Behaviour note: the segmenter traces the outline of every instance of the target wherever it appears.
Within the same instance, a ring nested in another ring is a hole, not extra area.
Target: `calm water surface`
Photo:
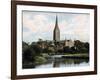
[[[53,59],[49,59],[47,63],[40,65],[39,65],[34,68],[51,68],[55,67],[53,68],[57,67],[55,68],[60,67],[73,67],[77,66],[75,67],[80,66],[89,66],[89,60],[87,59],[73,59],[59,58],[55,58]]]

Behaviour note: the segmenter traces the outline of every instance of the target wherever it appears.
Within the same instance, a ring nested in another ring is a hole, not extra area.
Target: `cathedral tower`
[[[53,40],[56,42],[60,41],[60,31],[58,26],[58,22],[57,17],[56,15],[56,21],[54,30],[53,35]]]

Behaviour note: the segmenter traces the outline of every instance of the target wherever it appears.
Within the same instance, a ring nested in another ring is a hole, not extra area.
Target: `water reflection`
[[[69,67],[82,66],[88,66],[89,64],[89,59],[75,59],[67,58],[69,59],[63,58],[55,58],[53,59],[49,59],[47,63],[40,65],[36,66],[36,68],[51,68],[55,67],[53,68],[58,67]]]

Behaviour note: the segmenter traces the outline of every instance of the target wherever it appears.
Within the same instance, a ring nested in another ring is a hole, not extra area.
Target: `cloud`
[[[32,16],[30,15],[30,17],[33,17],[33,19],[31,19],[29,17],[27,17],[27,15],[24,15],[24,17],[23,17],[23,26],[25,26],[28,28],[32,31],[35,32],[35,31],[38,31],[41,30],[41,26],[43,26],[44,22],[46,21],[45,17],[40,15]],[[42,17],[42,18],[41,17]],[[41,25],[41,26],[40,25]]]
[[[83,16],[79,15],[75,17],[73,21],[73,23],[74,23],[76,27],[74,31],[74,35],[75,33],[78,37],[80,39],[83,41],[87,41],[85,40],[89,41],[89,34],[90,30],[89,32],[90,28],[90,27],[89,23],[90,25],[89,15],[81,15]]]
[[[52,36],[48,38],[48,35],[49,37],[51,33],[52,35],[53,31],[55,25],[53,21],[52,23],[52,20],[50,21],[47,15],[41,14],[31,14],[31,13],[30,11],[28,15],[28,13],[23,13],[23,28],[24,26],[23,35],[23,39],[26,40],[27,38],[30,39],[29,36],[32,37],[35,37],[32,39],[36,41],[37,39],[38,41],[38,38],[48,39],[51,38],[52,40]],[[30,30],[26,32],[26,29]],[[36,34],[33,36],[32,35],[32,34]]]
[[[89,15],[87,14],[77,14],[79,15],[75,14],[74,14],[73,18],[70,14],[71,17],[68,16],[69,19],[62,20],[59,24],[60,28],[61,33],[62,31],[61,35],[63,35],[65,37],[69,38],[69,37],[73,39],[79,39],[83,41],[89,41],[89,34],[90,24]],[[64,39],[63,36],[62,38]]]

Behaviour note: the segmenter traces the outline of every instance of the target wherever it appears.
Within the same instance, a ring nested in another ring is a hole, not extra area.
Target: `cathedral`
[[[53,50],[54,48],[55,45],[57,49],[58,50],[62,50],[60,49],[64,50],[62,49],[67,46],[71,48],[72,47],[74,46],[74,41],[70,40],[72,39],[68,40],[69,39],[65,40],[67,39],[63,40],[61,39],[60,30],[58,24],[58,17],[56,16],[54,29],[53,32],[53,40],[49,40],[43,41],[45,40],[39,39],[39,40],[36,44],[35,42],[31,43],[34,45],[38,44],[38,46],[44,49],[48,47],[49,48]],[[67,31],[67,30],[66,29],[66,31]],[[65,36],[66,36],[66,35],[65,34]]]
[[[60,30],[58,24],[58,19],[56,15],[55,29],[54,27],[53,36],[53,40],[54,42],[58,42],[62,43],[60,42],[64,43],[64,47],[65,46],[73,47],[74,45],[74,41],[70,40],[63,40],[65,41],[60,40]]]

